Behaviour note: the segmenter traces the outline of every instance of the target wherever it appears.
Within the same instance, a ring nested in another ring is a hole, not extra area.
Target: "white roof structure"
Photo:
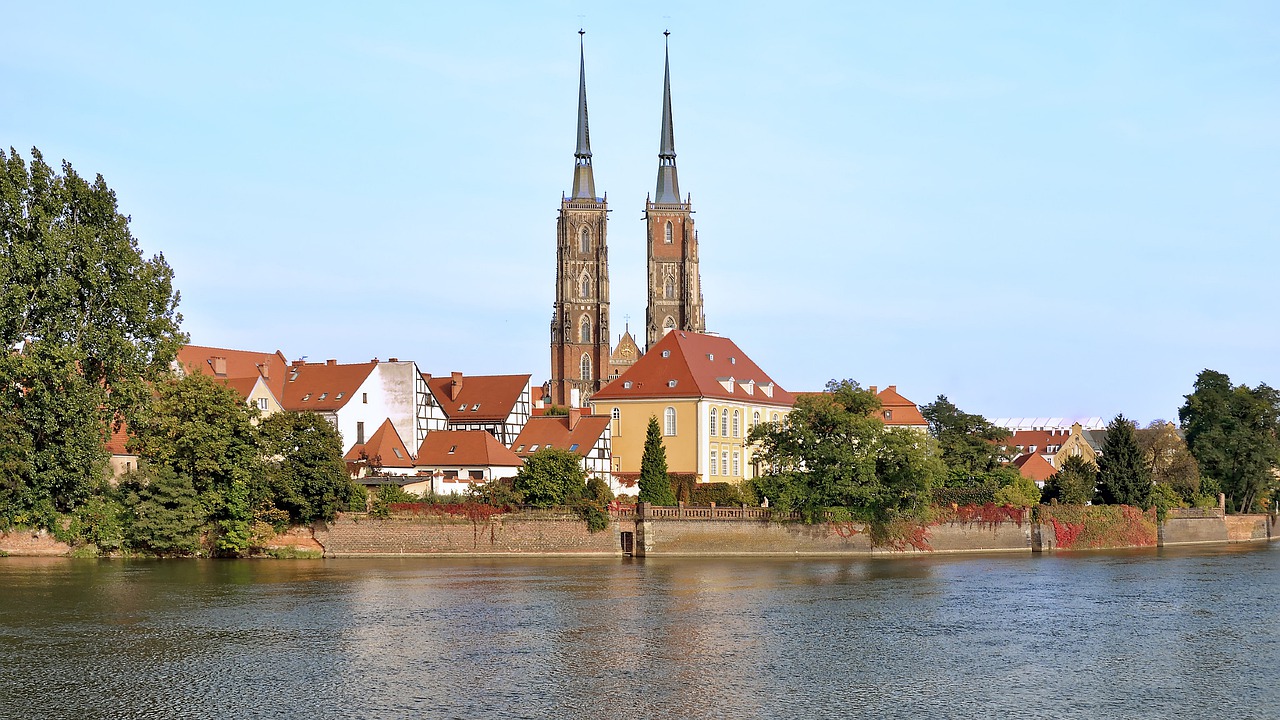
[[[1101,417],[1066,418],[1062,417],[1013,417],[1011,418],[996,418],[992,422],[995,426],[1007,429],[1011,431],[1030,431],[1069,430],[1075,423],[1079,423],[1083,430],[1101,430],[1106,428],[1107,424]]]

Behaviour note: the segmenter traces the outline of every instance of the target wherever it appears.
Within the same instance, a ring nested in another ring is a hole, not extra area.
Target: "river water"
[[[594,559],[446,558],[225,561],[140,561],[0,558],[0,718],[645,718],[649,717],[798,718],[960,717],[1073,718],[1276,718],[1280,710],[1280,546],[1251,545],[1208,549],[1038,555],[917,557],[894,559]]]

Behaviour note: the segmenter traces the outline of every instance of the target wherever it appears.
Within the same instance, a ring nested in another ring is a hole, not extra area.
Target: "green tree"
[[[584,497],[587,487],[586,474],[582,466],[580,456],[567,450],[553,447],[545,447],[525,458],[514,480],[514,489],[521,494],[525,503],[538,507],[547,507],[572,504]]]
[[[799,510],[806,519],[816,521],[827,508],[847,508],[871,519],[883,519],[922,511],[932,488],[946,474],[936,442],[929,436],[900,428],[888,429],[870,413],[877,407],[877,399],[851,380],[829,382],[825,394],[801,396],[790,414],[781,421],[757,426],[749,436],[767,472],[755,482],[758,493],[769,498],[774,506],[783,511]]]
[[[1227,375],[1206,369],[1198,375],[1192,392],[1178,413],[1189,450],[1198,463],[1201,476],[1212,485],[1217,485],[1227,497],[1229,508],[1240,513],[1258,509],[1259,502],[1276,483],[1276,471],[1280,466],[1280,393],[1263,383],[1252,389],[1245,385],[1233,387]]]
[[[187,555],[197,552],[199,545],[199,537],[207,517],[207,510],[200,501],[190,478],[177,473],[170,467],[144,468],[122,478],[120,489],[124,504],[130,510],[131,520],[127,525],[127,544],[134,550],[164,555]]]
[[[672,491],[660,425],[656,416],[651,416],[647,428],[641,463],[640,477],[638,483],[638,501],[660,506],[669,506],[677,504]]]
[[[262,470],[257,431],[252,422],[256,413],[228,386],[205,375],[193,374],[180,378],[170,377],[157,385],[155,399],[131,426],[134,438],[129,445],[157,470],[167,469],[189,480],[200,499],[209,509],[216,528],[216,543],[219,554],[240,555],[250,547],[250,525],[253,519],[251,487],[261,476]]]
[[[1083,505],[1092,501],[1096,492],[1098,470],[1095,465],[1079,456],[1072,455],[1067,458],[1057,472],[1046,480],[1042,495],[1042,501],[1047,502],[1055,499],[1064,504]]]
[[[317,520],[331,520],[338,511],[346,509],[354,490],[343,459],[341,437],[331,423],[315,413],[279,412],[264,419],[259,426],[261,450],[265,457],[264,481],[259,497],[254,498],[254,506],[267,502],[287,512],[292,523],[307,523]]]
[[[1142,507],[1150,506],[1151,482],[1149,472],[1136,438],[1134,424],[1121,414],[1116,416],[1107,428],[1107,433],[1099,459],[1098,491],[1094,501],[1106,504],[1120,504]]]
[[[995,495],[995,503],[999,505],[1009,505],[1017,507],[1032,507],[1041,503],[1042,491],[1035,481],[1020,474],[1008,484],[1000,488]]]
[[[995,426],[980,415],[963,412],[943,395],[939,395],[935,402],[920,407],[922,415],[928,423],[930,434],[938,441],[944,462],[957,478],[976,478],[999,467],[1004,445],[1011,434],[1006,430]],[[956,484],[981,484],[981,481],[968,483],[959,480]]]
[[[172,285],[172,271],[160,255],[145,260],[128,228],[129,219],[118,211],[116,196],[100,175],[92,182],[84,180],[64,161],[61,175],[45,163],[39,151],[33,149],[30,166],[13,150],[0,153],[0,342],[6,350],[0,380],[21,392],[0,394],[0,414],[14,413],[23,423],[22,441],[28,445],[29,473],[16,491],[13,474],[0,487],[9,497],[0,504],[19,504],[28,512],[68,511],[85,500],[103,471],[103,444],[108,424],[130,416],[148,398],[148,383],[163,376],[186,337],[179,331],[178,296]]]

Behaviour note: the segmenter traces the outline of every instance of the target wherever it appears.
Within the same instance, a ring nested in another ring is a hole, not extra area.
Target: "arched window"
[[[591,281],[589,276],[584,273],[580,280],[580,298],[589,298],[591,295]]]
[[[729,410],[726,408],[722,410],[721,419],[721,435],[728,438],[730,429],[729,424]]]
[[[673,244],[673,225],[669,220],[665,225],[664,244]]]
[[[732,432],[733,437],[740,437],[740,411],[736,408],[733,413]]]
[[[670,316],[667,316],[664,321],[663,325],[664,333],[668,332],[673,329],[674,329],[675,325],[674,319]]]
[[[759,425],[761,420],[761,416],[759,411],[755,411],[753,414],[752,429]]]
[[[771,422],[777,423],[778,419],[778,413],[774,412],[776,413],[772,413],[771,418]]]
[[[676,294],[675,287],[675,279],[671,275],[664,278],[663,295],[664,299],[675,299]]]
[[[711,407],[709,415],[709,436],[715,436],[717,432],[717,408]]]
[[[664,411],[664,434],[668,436],[675,436],[677,431],[676,420],[676,411],[674,407],[667,406]]]
[[[591,322],[588,316],[585,315],[581,318],[579,330],[579,342],[583,343],[587,343],[591,342],[592,331]]]
[[[588,381],[592,379],[592,365],[590,357],[588,354],[584,353],[581,357],[580,366],[580,378],[584,381]]]
[[[611,436],[616,436],[620,435],[620,408],[614,406],[611,411],[611,423],[610,432]]]
[[[580,238],[580,251],[583,253],[589,253],[591,250],[590,234],[588,229],[584,227],[581,231]]]

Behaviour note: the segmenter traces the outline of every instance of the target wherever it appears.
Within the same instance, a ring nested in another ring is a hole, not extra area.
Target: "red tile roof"
[[[118,456],[131,456],[136,454],[127,450],[126,446],[129,439],[127,424],[122,422],[118,430],[113,429],[105,444],[105,448],[111,455]]]
[[[363,444],[355,444],[343,459],[350,462],[359,460],[362,449],[371,460],[377,458],[383,468],[409,468],[414,467],[414,463],[407,448],[402,441],[390,419],[386,419],[374,434]]]
[[[1056,473],[1056,469],[1038,452],[1025,454],[1015,459],[1012,463],[1024,477],[1043,482]]]
[[[188,345],[179,350],[177,360],[185,372],[196,372],[215,377],[242,378],[264,375],[268,386],[277,398],[282,398],[288,363],[281,352],[268,353],[193,345]],[[220,374],[216,370],[225,368],[225,372]]]
[[[1034,445],[1036,454],[1045,453],[1052,454],[1046,449],[1050,444],[1061,447],[1070,436],[1070,432],[1066,430],[1044,430],[1038,431],[1026,430],[1014,432],[1004,444],[1010,447],[1022,446],[1024,452],[1033,452],[1029,449]]]
[[[485,430],[456,431],[452,430],[437,430],[429,432],[418,450],[414,467],[518,467],[524,464],[522,460]]]
[[[234,378],[218,378],[218,380],[230,387],[238,393],[242,399],[247,400],[250,396],[259,379],[258,377],[238,377]]]
[[[322,364],[296,363],[290,366],[280,401],[284,409],[292,411],[336,411],[345,405],[378,364],[375,360],[366,363],[348,364]]]
[[[876,394],[881,403],[880,417],[889,425],[898,426],[914,426],[927,427],[928,423],[923,417],[916,404],[899,394],[895,385],[891,385]],[[892,413],[888,418],[883,414],[887,411]],[[875,386],[870,389],[875,393]]]
[[[526,457],[534,452],[533,448],[555,447],[564,450],[571,450],[584,458],[591,451],[609,426],[610,420],[607,416],[582,416],[571,429],[569,416],[538,416],[530,418],[513,445],[515,453],[521,457]]]
[[[591,401],[688,397],[726,399],[769,405],[792,406],[795,397],[779,386],[728,338],[684,331],[670,331],[619,377],[594,394]],[[762,386],[771,386],[772,396],[766,393]]]
[[[530,375],[509,375],[465,376],[460,373],[453,373],[449,376],[434,377],[425,375],[429,389],[451,423],[466,422],[497,422],[505,420],[509,416],[530,380]]]

